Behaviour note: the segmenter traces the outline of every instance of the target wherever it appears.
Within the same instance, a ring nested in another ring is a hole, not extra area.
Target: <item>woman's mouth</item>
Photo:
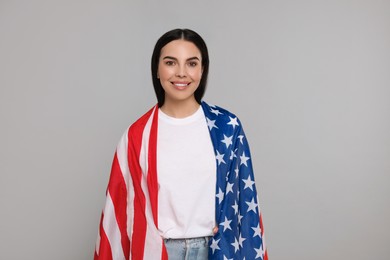
[[[191,84],[189,83],[191,82],[171,82],[176,88],[183,89]]]

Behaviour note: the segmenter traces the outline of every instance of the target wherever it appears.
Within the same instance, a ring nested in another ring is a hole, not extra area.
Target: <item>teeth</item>
[[[189,84],[182,84],[176,83],[173,85],[180,87],[184,87],[188,85]]]

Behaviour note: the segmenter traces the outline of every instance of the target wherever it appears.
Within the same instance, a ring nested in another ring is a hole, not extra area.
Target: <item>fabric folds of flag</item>
[[[158,183],[157,178],[156,155],[158,107],[155,106],[133,124],[129,128],[122,137],[117,147],[114,157],[109,181],[106,193],[106,202],[101,218],[94,256],[94,260],[151,259],[168,259],[167,253],[163,241],[158,231]],[[202,107],[205,114],[216,156],[217,175],[215,203],[216,207],[216,222],[219,227],[218,231],[209,242],[209,259],[255,259],[268,260],[264,239],[264,230],[257,195],[248,144],[240,122],[236,116],[221,108],[202,102]]]
[[[219,228],[218,233],[210,240],[209,259],[256,259],[267,260],[268,258],[264,237],[264,230],[262,220],[262,216],[258,202],[250,151],[248,143],[240,121],[235,115],[224,109],[204,103],[202,105],[204,110],[212,141],[215,150],[217,167],[216,202],[216,221]]]

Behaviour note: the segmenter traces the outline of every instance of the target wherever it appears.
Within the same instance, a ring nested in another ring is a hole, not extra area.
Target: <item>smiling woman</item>
[[[129,127],[122,137],[115,155],[107,191],[107,201],[103,212],[96,246],[95,259],[168,259],[172,260],[239,259],[267,259],[261,213],[258,203],[249,147],[241,123],[235,115],[220,107],[208,105],[202,99],[206,86],[209,62],[207,47],[203,40],[196,32],[186,29],[176,29],[166,33],[156,42],[151,63],[153,84],[159,103]]]

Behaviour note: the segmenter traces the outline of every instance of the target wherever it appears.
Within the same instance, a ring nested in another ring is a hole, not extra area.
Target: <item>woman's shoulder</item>
[[[135,136],[133,135],[140,136],[141,136],[144,130],[150,119],[152,119],[153,116],[157,108],[157,105],[150,109],[135,121],[132,123],[130,125],[127,129],[125,133],[125,134]]]
[[[207,103],[204,101],[202,101],[202,106],[206,116],[209,115],[214,118],[214,117],[233,118],[237,118],[237,117],[234,113],[227,109],[219,106],[217,105]]]
[[[235,114],[228,110],[219,106],[215,105],[211,105],[203,101],[202,103],[203,110],[206,118],[207,124],[210,130],[215,130],[218,132],[230,134],[237,133],[235,134],[241,133],[242,129],[242,125],[239,119]]]

